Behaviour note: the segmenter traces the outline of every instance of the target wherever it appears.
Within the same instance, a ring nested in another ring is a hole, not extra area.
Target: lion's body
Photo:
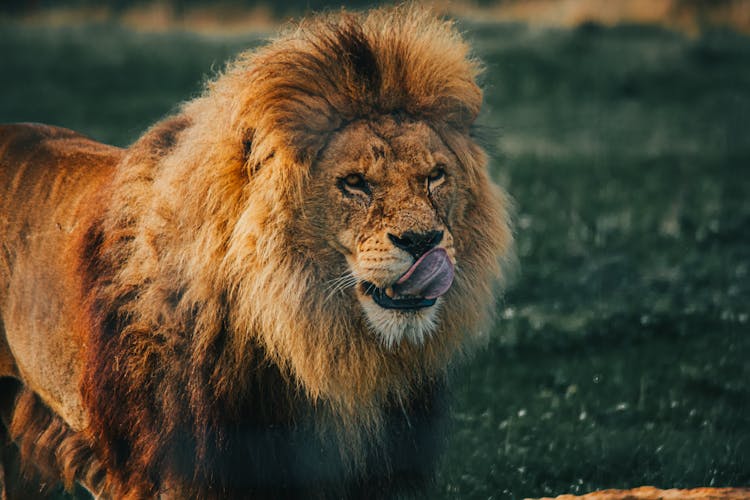
[[[505,196],[488,178],[484,153],[471,139],[470,127],[481,106],[481,92],[474,81],[479,68],[452,27],[416,9],[402,8],[313,20],[258,52],[241,57],[177,114],[157,124],[125,151],[101,145],[68,131],[42,126],[11,126],[0,130],[0,375],[20,380],[19,397],[2,409],[22,459],[69,486],[76,480],[103,496],[228,497],[307,497],[386,496],[429,480],[441,436],[442,390],[448,364],[488,327],[494,288],[511,244]]]
[[[82,308],[81,288],[71,264],[76,262],[80,239],[90,221],[92,200],[112,173],[122,153],[118,149],[98,144],[71,131],[39,125],[0,126],[0,232],[3,236],[0,273],[0,376],[21,376],[27,386],[42,397],[51,408],[79,430],[83,428],[83,413],[78,389],[81,372],[81,331],[76,329],[76,312]]]

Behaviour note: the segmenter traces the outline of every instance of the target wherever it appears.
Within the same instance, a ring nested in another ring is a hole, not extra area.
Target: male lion
[[[196,98],[156,125],[126,150],[99,144],[72,131],[40,125],[13,125],[0,128],[0,375],[17,379],[17,397],[6,399],[3,415],[22,462],[42,475],[47,484],[80,482],[99,497],[252,498],[386,496],[423,485],[433,470],[447,364],[487,328],[495,289],[511,244],[505,195],[488,178],[485,155],[469,133],[483,99],[475,80],[480,68],[452,26],[418,9],[403,7],[311,19],[262,49],[241,55]]]

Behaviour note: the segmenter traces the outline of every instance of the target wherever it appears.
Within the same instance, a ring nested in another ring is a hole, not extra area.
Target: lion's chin
[[[428,307],[402,309],[394,308],[384,308],[375,301],[372,296],[358,294],[359,301],[362,306],[369,325],[388,348],[394,347],[405,341],[418,345],[422,344],[437,328],[437,319],[442,299],[438,298]]]

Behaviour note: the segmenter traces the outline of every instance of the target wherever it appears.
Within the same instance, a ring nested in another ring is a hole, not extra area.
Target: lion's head
[[[482,94],[475,80],[481,68],[451,24],[421,10],[408,7],[310,20],[264,49],[238,59],[214,85],[211,96],[229,96],[238,106],[232,125],[235,152],[242,137],[244,172],[249,178],[247,205],[236,226],[248,230],[230,242],[228,253],[237,269],[258,259],[263,272],[237,273],[238,323],[263,325],[261,337],[312,393],[347,397],[359,389],[365,394],[400,391],[416,378],[437,374],[463,343],[484,328],[494,303],[492,291],[511,243],[506,198],[488,177],[486,156],[470,134],[481,106]]]

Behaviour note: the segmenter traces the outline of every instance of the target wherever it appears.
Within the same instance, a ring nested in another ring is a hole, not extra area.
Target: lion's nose
[[[395,246],[404,250],[416,258],[418,258],[432,248],[439,244],[443,237],[443,231],[431,231],[423,233],[418,233],[411,231],[406,231],[400,237],[388,232],[388,236]]]

